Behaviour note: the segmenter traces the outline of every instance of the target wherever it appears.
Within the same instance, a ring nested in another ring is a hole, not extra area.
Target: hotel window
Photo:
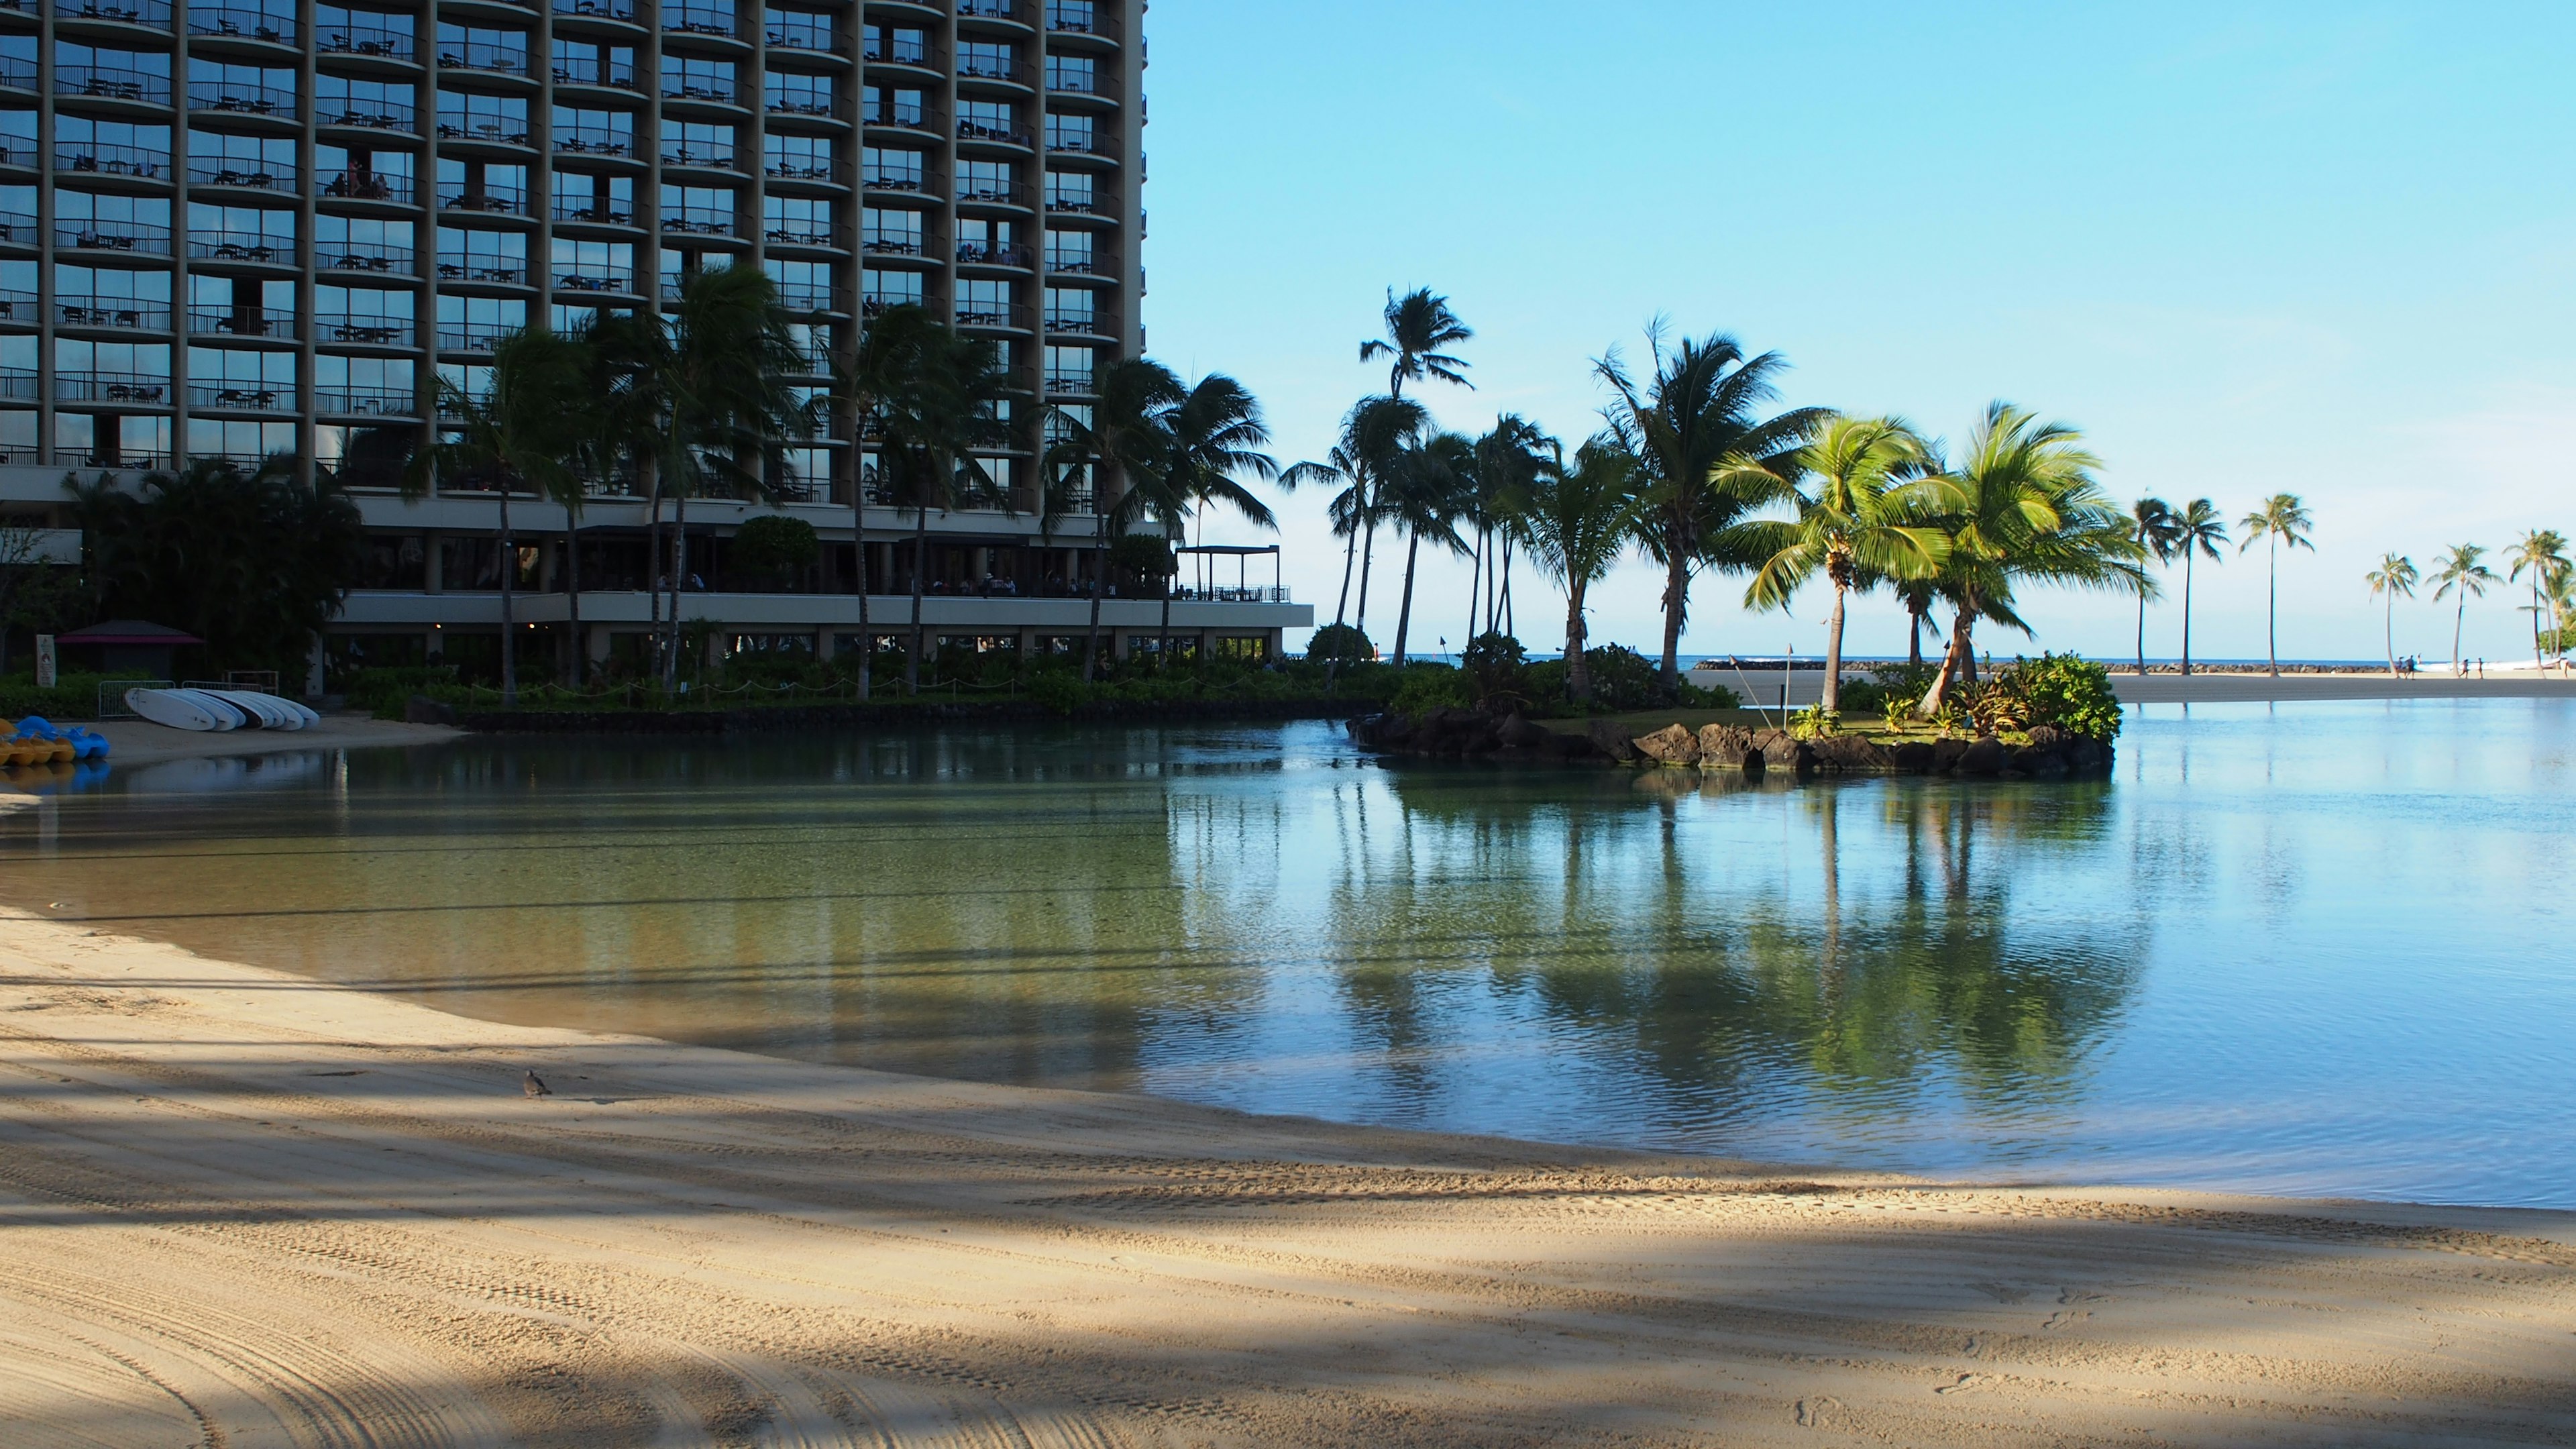
[[[1002,280],[969,278],[958,281],[955,311],[957,322],[969,325],[1009,325],[1013,322],[1010,283]]]
[[[551,265],[557,287],[577,291],[631,291],[634,277],[632,244],[556,237],[552,244]]]
[[[771,71],[766,74],[764,82],[765,105],[768,110],[796,115],[829,116],[836,112],[837,96],[832,77],[798,72]]]
[[[324,213],[316,216],[314,245],[317,265],[348,270],[409,273],[412,269],[415,230],[411,223],[371,218],[354,218]]]
[[[437,134],[442,138],[475,140],[525,145],[529,140],[528,104],[525,98],[441,90],[438,94]]]
[[[314,384],[317,411],[343,414],[417,416],[418,400],[413,360],[406,358],[357,357],[322,354],[315,359]]]
[[[74,325],[133,327],[139,330],[166,330],[171,326],[172,273],[162,270],[136,270],[60,265],[55,268],[55,304],[60,321]],[[33,320],[31,315],[11,319],[19,321]]]
[[[662,159],[667,164],[691,165],[729,168],[735,163],[735,129],[729,125],[700,122],[666,120],[662,128]]]
[[[1045,233],[1046,265],[1049,270],[1077,274],[1093,274],[1097,268],[1094,235],[1089,231],[1050,229]]]
[[[659,215],[664,231],[695,235],[729,235],[735,230],[737,205],[734,191],[721,188],[676,186],[665,184],[661,189]]]
[[[1045,289],[1044,304],[1047,327],[1051,330],[1096,332],[1095,297],[1091,291],[1081,288],[1050,288]]]
[[[348,78],[325,73],[314,78],[317,119],[346,126],[392,130],[409,129],[414,113],[415,89],[407,83]]]
[[[1078,115],[1052,114],[1047,118],[1047,146],[1049,150],[1094,154],[1099,148],[1093,117]]]
[[[580,172],[556,171],[551,178],[553,213],[556,219],[631,226],[635,221],[635,179],[628,176],[609,176]]]
[[[764,198],[764,235],[768,243],[830,247],[836,243],[832,214],[833,204],[823,199],[772,195]]]
[[[71,179],[88,174],[166,180],[171,163],[171,131],[167,125],[96,119],[72,114],[56,115],[55,165]],[[284,142],[291,167],[292,141]]]
[[[925,299],[923,274],[916,272],[872,269],[865,273],[863,281],[864,311],[872,316],[899,305],[922,305]]]
[[[557,83],[635,88],[634,48],[576,39],[556,38],[553,42],[552,74]]]
[[[255,467],[273,454],[300,452],[297,440],[299,427],[297,423],[190,418],[187,431],[188,446],[191,456],[220,458],[245,467]]]
[[[836,305],[831,265],[823,262],[766,258],[762,264],[778,291],[782,304],[795,311],[828,310]]]
[[[1008,202],[1013,196],[1011,169],[1007,163],[969,160],[960,160],[957,166],[956,200]]]
[[[961,75],[986,78],[1017,79],[1014,47],[1008,43],[969,42],[959,45],[958,71]]]
[[[316,179],[321,183],[320,196],[326,200],[342,199],[411,202],[414,198],[415,156],[407,150],[340,146],[326,143],[315,146]]]
[[[296,406],[297,356],[293,351],[192,346],[187,349],[187,370],[191,405],[268,410],[291,410]]]
[[[764,135],[764,169],[770,177],[805,180],[830,180],[836,176],[836,156],[833,143],[829,138],[777,133]]]
[[[1052,91],[1092,94],[1099,90],[1096,61],[1089,57],[1050,55],[1047,60],[1047,88]]]
[[[1026,265],[1026,258],[1016,250],[1014,224],[1007,220],[972,217],[962,217],[957,220],[958,258],[961,262],[993,264]]]
[[[443,227],[437,229],[438,275],[446,280],[524,284],[527,276],[527,236],[522,232]]]
[[[551,136],[554,149],[559,153],[628,156],[634,153],[634,116],[627,112],[602,109],[584,109],[558,106],[553,109],[551,120]]]
[[[171,101],[171,56],[158,52],[134,52],[60,41],[55,46],[55,86],[57,95],[166,104]],[[293,115],[294,91],[290,88],[270,96],[264,84],[271,73],[252,66],[230,66],[199,60],[191,66],[191,78],[216,76],[234,79],[248,88],[243,94],[263,96],[272,104],[283,103],[287,115]],[[217,109],[238,110],[255,109],[247,100],[227,104],[217,99],[217,90],[210,89],[201,103]],[[197,86],[191,83],[192,100],[197,98]],[[293,72],[279,72],[291,79]]]
[[[916,255],[922,252],[924,235],[922,214],[916,211],[868,208],[862,211],[862,241],[864,249],[871,252]]]
[[[1050,212],[1092,213],[1097,209],[1093,175],[1088,172],[1049,170],[1046,174],[1045,208]]]
[[[109,251],[166,255],[169,250],[171,203],[167,198],[98,194],[58,188],[55,195],[55,221],[58,236],[76,246]],[[33,188],[0,187],[0,213],[14,212],[22,206],[30,217],[34,212]]]
[[[1050,345],[1044,349],[1045,387],[1052,392],[1090,393],[1094,390],[1096,350],[1086,346],[1064,346]]]
[[[862,119],[866,124],[921,128],[927,121],[923,90],[907,88],[889,89],[871,85],[862,89]]]
[[[0,157],[13,165],[32,167],[37,164],[37,112],[32,109],[0,109]],[[68,118],[58,114],[57,124]]]
[[[1022,140],[1012,106],[1005,102],[962,100],[958,106],[959,134],[964,137],[1014,141]]]
[[[0,463],[29,464],[37,462],[37,413],[31,409],[0,409]]]
[[[662,60],[662,93],[665,97],[731,103],[736,96],[734,63],[691,56],[665,56]]]
[[[920,191],[925,185],[924,153],[910,149],[868,147],[863,150],[862,180],[865,186],[893,190]]]

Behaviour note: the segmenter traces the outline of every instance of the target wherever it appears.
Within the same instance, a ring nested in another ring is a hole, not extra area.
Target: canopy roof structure
[[[57,645],[164,646],[170,647],[200,645],[205,641],[173,628],[141,620],[110,620],[61,634],[56,639]]]

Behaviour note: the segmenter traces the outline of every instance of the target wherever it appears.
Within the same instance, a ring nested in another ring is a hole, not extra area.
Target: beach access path
[[[20,914],[0,920],[0,1422],[13,1449],[71,1445],[846,1445],[1058,1446],[2408,1444],[2576,1442],[2576,1220],[2558,1213],[2242,1199],[2180,1192],[1991,1188],[1249,1118],[1165,1101],[907,1078],[626,1037],[500,1025]]]

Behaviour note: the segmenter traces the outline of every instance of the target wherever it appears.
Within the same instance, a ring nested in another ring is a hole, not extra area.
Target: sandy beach
[[[401,1002],[24,916],[0,921],[0,1414],[8,1445],[638,1445],[2147,1444],[2564,1443],[2576,1438],[2576,1218],[2556,1213],[2261,1200],[2160,1192],[1974,1187],[1256,1119],[1157,1100],[975,1085],[816,1066],[627,1037],[482,1024]]]

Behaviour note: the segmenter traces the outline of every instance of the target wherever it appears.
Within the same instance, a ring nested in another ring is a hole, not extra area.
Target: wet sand
[[[0,919],[0,1421],[9,1445],[924,1445],[2153,1444],[2562,1443],[2576,1440],[2576,1215],[2109,1190],[2016,1190],[1256,1119],[1159,1100],[978,1085],[817,1066],[630,1037],[497,1025],[52,921]],[[522,1095],[531,1068],[554,1095]]]

